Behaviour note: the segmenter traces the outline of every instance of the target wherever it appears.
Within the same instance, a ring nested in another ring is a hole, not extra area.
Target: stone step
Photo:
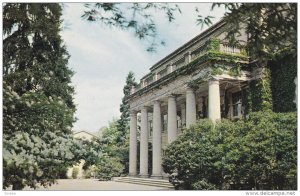
[[[174,189],[174,186],[170,185],[156,184],[151,183],[147,182],[130,181],[129,181],[122,180],[120,181],[116,181],[118,182],[127,183],[134,184],[145,185],[150,186],[161,187],[170,189]]]
[[[143,178],[125,177],[118,177],[113,179],[114,181],[119,182],[127,183],[138,184],[152,186],[163,187],[171,189],[174,189],[174,187],[171,183],[166,180],[156,179],[147,178]]]

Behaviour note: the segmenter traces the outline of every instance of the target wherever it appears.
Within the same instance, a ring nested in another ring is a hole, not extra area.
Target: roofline
[[[160,65],[181,51],[185,48],[190,45],[195,41],[204,38],[209,33],[212,31],[216,30],[216,29],[221,27],[225,25],[226,24],[224,20],[225,19],[222,19],[207,29],[203,31],[203,32],[193,38],[189,41],[185,43],[185,44],[181,46],[171,53],[156,63],[151,67],[150,68],[151,71],[155,69],[158,65]]]
[[[143,76],[140,80],[142,80],[153,74],[154,73],[149,72],[151,73],[149,73]]]
[[[79,133],[84,132],[97,138],[99,138],[99,137],[89,132],[82,130],[83,131],[74,132],[73,135]]]

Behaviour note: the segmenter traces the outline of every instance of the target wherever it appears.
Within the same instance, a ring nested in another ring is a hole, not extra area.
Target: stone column
[[[208,95],[208,117],[213,121],[215,121],[221,119],[220,104],[220,94],[219,81],[215,79],[213,79],[208,82]]]
[[[196,122],[196,101],[195,94],[193,90],[194,89],[188,88],[186,92],[186,127],[188,127]]]
[[[162,178],[161,156],[162,146],[162,133],[161,129],[162,125],[161,118],[161,109],[160,102],[158,101],[154,101],[153,114],[153,138],[152,142],[153,150],[153,159],[152,157],[153,163],[152,167],[153,169],[151,178]]]
[[[148,114],[147,107],[143,107],[141,111],[141,125],[140,144],[140,177],[149,177],[148,172]]]
[[[130,114],[130,141],[129,162],[129,175],[132,176],[136,176],[137,174],[137,114],[135,111],[131,111]]]
[[[176,103],[175,96],[171,95],[168,99],[168,120],[167,124],[168,138],[168,143],[170,143],[176,139],[177,137],[177,114]]]
[[[186,125],[186,105],[185,104],[181,104],[181,122],[182,126],[181,126],[183,129]]]

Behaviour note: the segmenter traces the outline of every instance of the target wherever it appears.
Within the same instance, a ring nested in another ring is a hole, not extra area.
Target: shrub
[[[216,186],[210,183],[209,183],[204,179],[205,180],[201,180],[196,182],[192,184],[192,188],[195,190],[215,190],[217,189]]]
[[[104,181],[109,180],[111,180],[112,177],[117,177],[121,175],[124,169],[124,165],[122,164],[121,163],[119,159],[107,156],[108,155],[103,155],[102,159],[101,160],[96,167],[96,177],[100,180]]]
[[[222,153],[220,144],[222,144],[222,135],[216,131],[219,131],[214,128],[214,124],[208,120],[200,120],[198,123],[188,129],[181,135],[172,143],[168,146],[165,152],[165,156],[163,158],[163,167],[165,172],[170,174],[177,173],[178,181],[183,182],[181,185],[185,189],[192,189],[192,184],[200,180],[205,179],[209,182],[214,184],[219,188],[221,184],[221,170],[220,168],[221,164],[221,160],[220,158]]]
[[[163,168],[165,172],[170,174],[177,173],[176,177],[180,184],[184,189],[204,189],[208,190],[215,189],[263,189],[273,190],[296,189],[297,181],[296,177],[297,165],[297,118],[296,113],[274,113],[270,111],[251,113],[248,120],[241,120],[234,122],[227,120],[214,124],[208,120],[200,120],[193,126],[186,130],[172,143],[167,147],[165,155],[163,158]]]

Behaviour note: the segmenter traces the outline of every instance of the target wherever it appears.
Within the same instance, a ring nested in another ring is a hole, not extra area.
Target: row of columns
[[[152,150],[153,154],[152,173],[151,178],[161,178],[162,176],[161,158],[162,150],[162,123],[161,102],[156,99],[153,103],[153,135],[152,144],[153,148]],[[140,146],[140,177],[149,177],[148,172],[148,108],[144,106],[141,110],[141,123]],[[129,176],[137,176],[137,112],[132,111],[130,114],[130,140],[129,163]],[[213,80],[208,83],[209,98],[209,102],[208,106],[209,110],[209,118],[215,121],[221,117],[220,110],[220,101],[219,80]],[[181,117],[186,123],[186,128],[196,122],[196,100],[195,93],[192,89],[188,88],[186,91],[186,105],[181,105]],[[177,112],[176,99],[175,95],[170,95],[168,98],[168,114],[167,112],[168,120],[167,128],[168,136],[168,144],[177,139]]]

